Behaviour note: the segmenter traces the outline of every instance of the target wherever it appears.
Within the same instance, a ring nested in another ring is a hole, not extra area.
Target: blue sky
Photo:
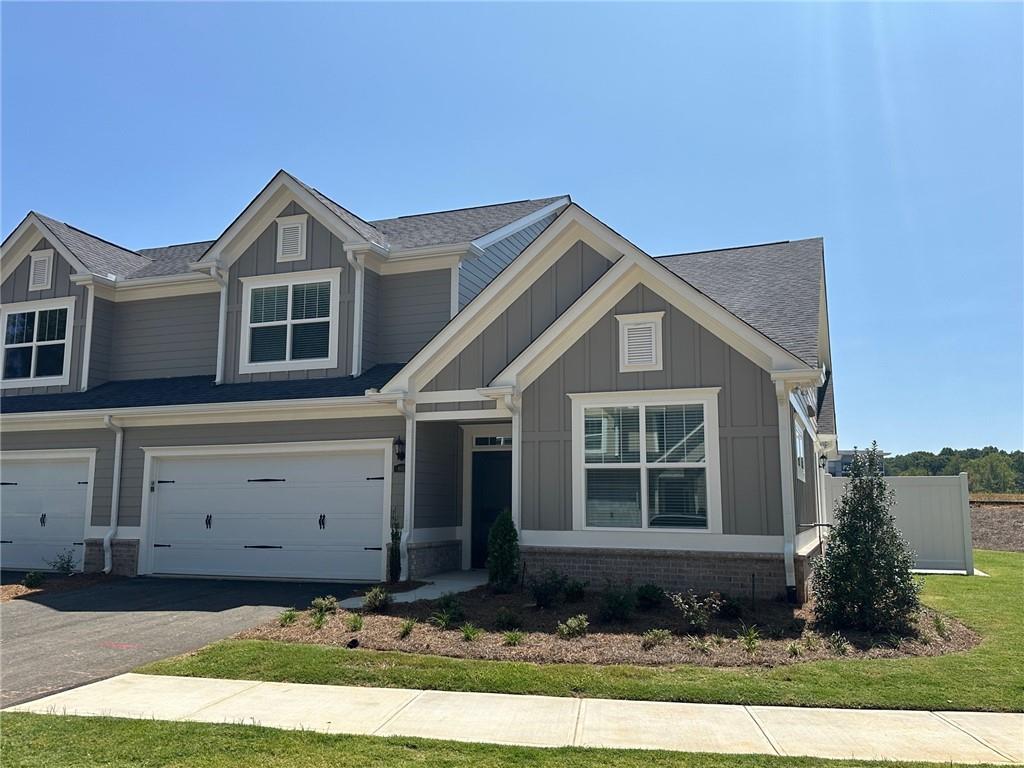
[[[2,7],[2,214],[4,235],[32,208],[133,248],[214,238],[282,166],[367,218],[566,193],[653,255],[824,235],[840,436],[845,447],[876,440],[889,451],[986,445],[1021,449],[1024,412],[1022,115],[1022,8],[1019,4],[781,5],[594,5],[107,4],[5,3]]]

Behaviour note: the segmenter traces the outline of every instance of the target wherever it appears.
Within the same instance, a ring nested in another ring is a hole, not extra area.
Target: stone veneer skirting
[[[408,547],[409,568],[408,573],[410,579],[417,579],[436,574],[461,569],[462,553],[462,544],[460,540],[450,540],[435,542],[409,542]]]
[[[549,568],[599,588],[607,584],[629,584],[635,587],[647,583],[656,584],[667,590],[675,591],[691,589],[697,592],[716,591],[739,597],[750,597],[752,590],[758,598],[770,599],[786,595],[784,562],[782,554],[632,549],[522,546],[521,555],[526,579]],[[797,556],[796,561],[797,600],[802,603],[807,599],[812,556]]]
[[[135,539],[114,539],[111,544],[112,566],[112,574],[122,576],[136,576],[138,572],[139,541]],[[85,572],[97,572],[102,571],[104,563],[103,543],[102,539],[85,539],[85,561],[84,568]]]

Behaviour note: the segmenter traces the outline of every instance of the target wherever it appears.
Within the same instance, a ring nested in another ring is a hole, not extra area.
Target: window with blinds
[[[699,403],[586,407],[583,411],[583,461],[586,526],[597,528],[708,528],[707,454],[705,439],[705,408]]]
[[[250,288],[249,300],[249,344],[248,359],[250,363],[259,363],[327,359],[330,355],[331,281],[312,282]]]
[[[277,262],[297,261],[305,259],[306,245],[306,236],[307,216],[303,214],[293,216],[283,217],[276,219],[277,227]]]
[[[661,341],[663,312],[653,312],[640,314],[620,315],[615,316],[619,323],[619,372],[662,370],[662,345]]]

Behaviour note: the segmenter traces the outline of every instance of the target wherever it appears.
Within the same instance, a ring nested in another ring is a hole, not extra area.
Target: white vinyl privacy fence
[[[959,476],[886,477],[885,481],[895,492],[895,504],[892,511],[897,525],[917,557],[917,569],[922,570],[955,571],[972,575],[974,571],[971,543],[971,526],[967,474],[962,472]],[[832,524],[835,506],[841,497],[849,478],[827,476],[826,479],[827,521]]]

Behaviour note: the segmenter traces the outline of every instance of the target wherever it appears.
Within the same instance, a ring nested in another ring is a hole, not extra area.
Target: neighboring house
[[[816,239],[652,258],[565,196],[367,222],[282,170],[215,241],[132,251],[33,212],[3,242],[2,565],[38,569],[61,549],[72,548],[87,571],[374,581],[384,579],[392,526],[398,528],[405,577],[485,564],[488,526],[505,509],[514,517],[528,573],[549,567],[601,584],[606,580],[801,597],[825,510],[818,456],[835,453],[836,440],[822,240]]]
[[[836,458],[827,460],[827,472],[834,477],[844,477],[848,476],[855,456],[859,455],[862,456],[868,452],[864,449],[842,450],[838,450]],[[884,457],[892,455],[881,450],[879,454],[883,459],[883,470],[884,468]]]

